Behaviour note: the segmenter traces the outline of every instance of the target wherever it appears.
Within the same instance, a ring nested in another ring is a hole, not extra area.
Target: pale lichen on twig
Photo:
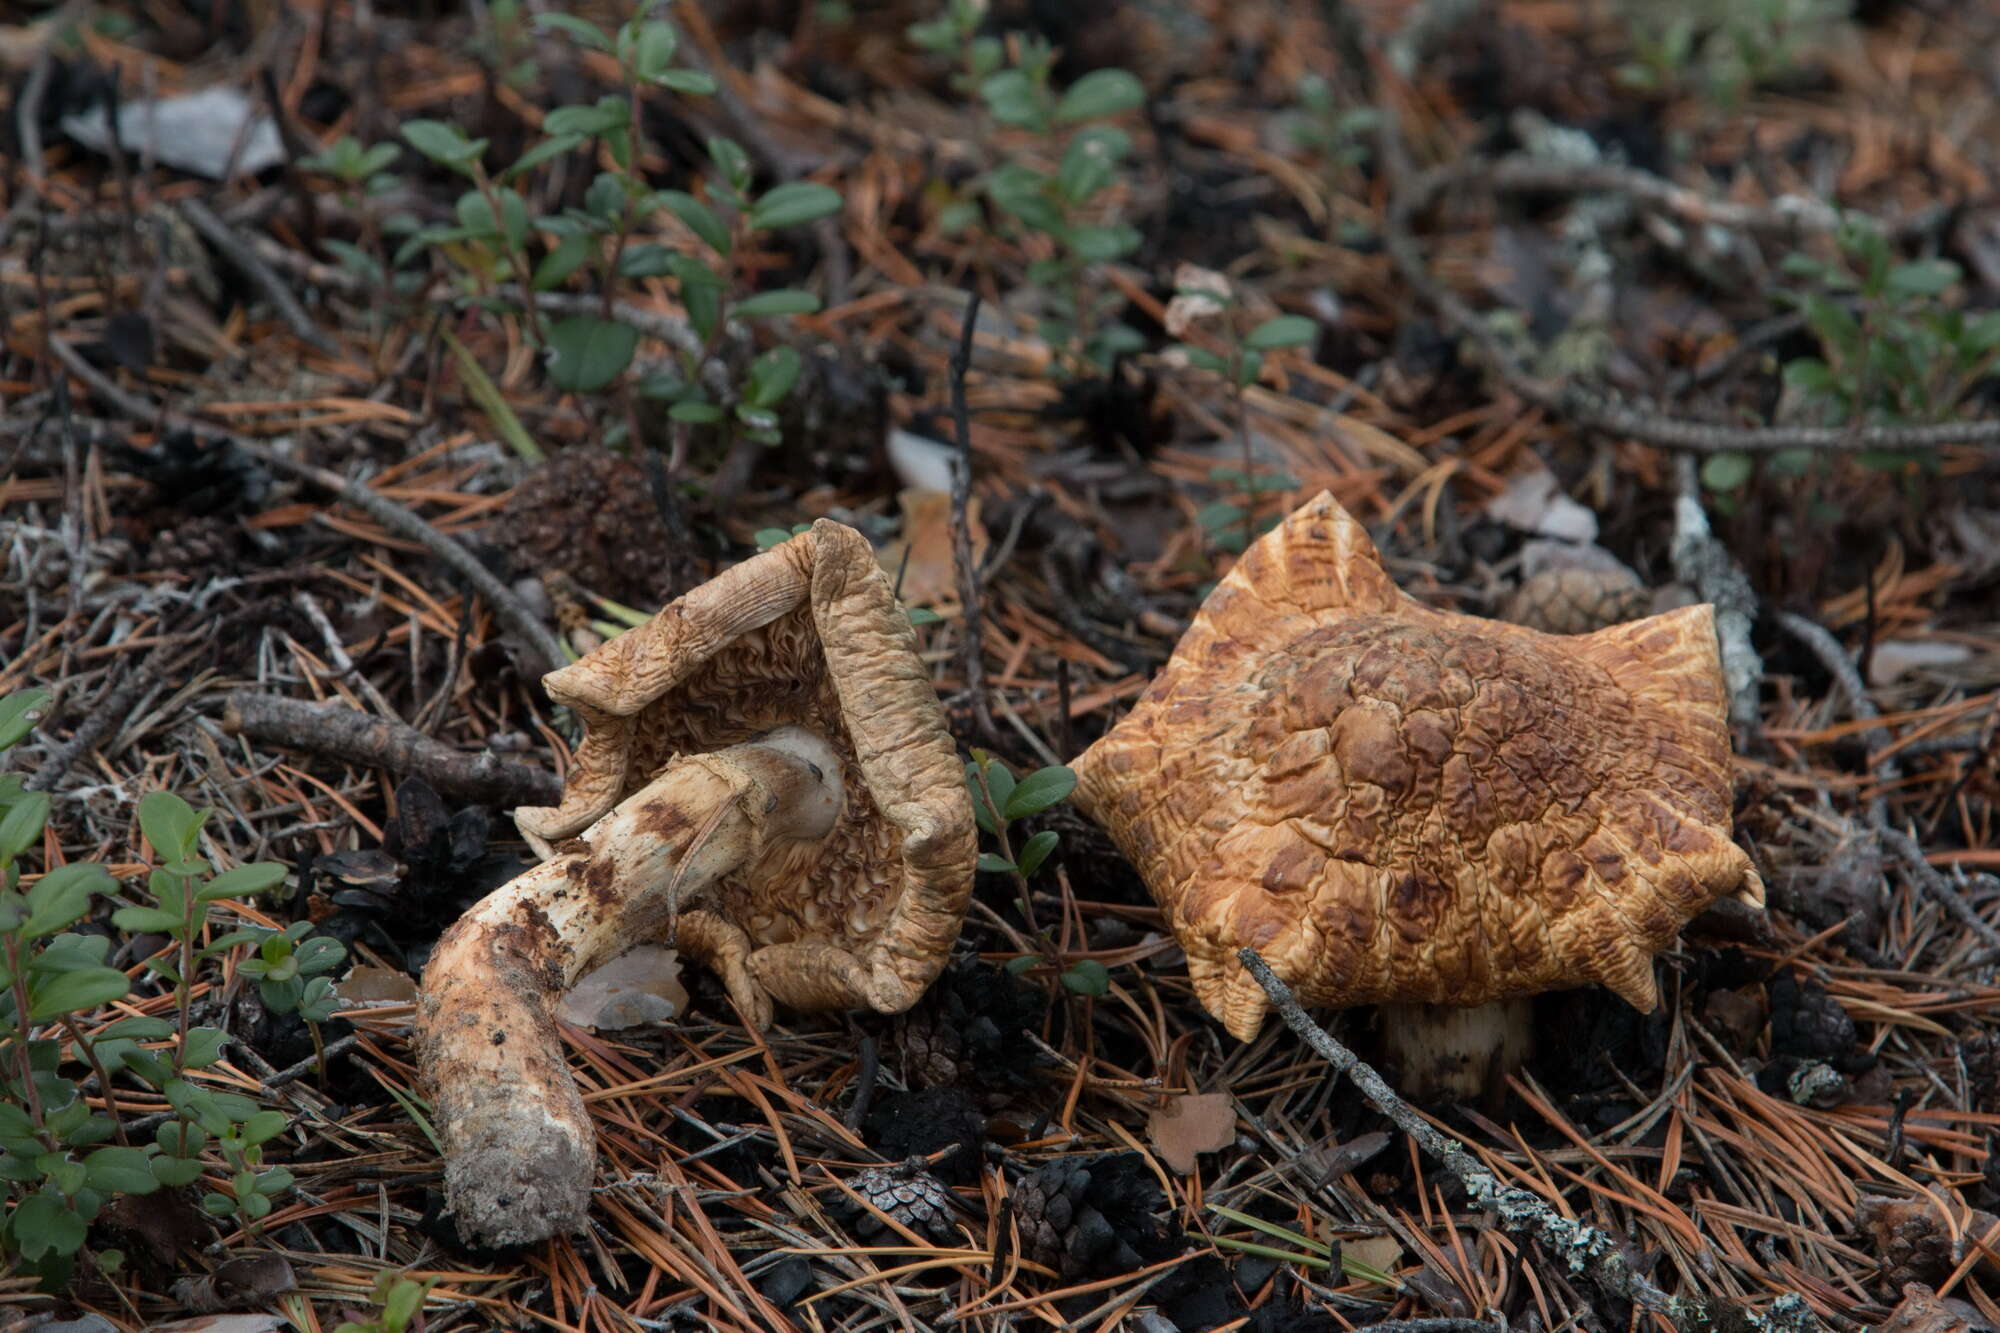
[[[1254,948],[1244,947],[1237,955],[1244,968],[1256,979],[1285,1023],[1338,1072],[1346,1075],[1372,1105],[1461,1181],[1473,1206],[1493,1212],[1505,1230],[1533,1235],[1574,1273],[1586,1273],[1604,1289],[1668,1319],[1687,1333],[1711,1328],[1724,1320],[1758,1333],[1826,1333],[1826,1326],[1803,1298],[1794,1293],[1781,1294],[1764,1312],[1669,1295],[1642,1273],[1632,1260],[1630,1242],[1600,1227],[1564,1217],[1539,1195],[1506,1185],[1455,1140],[1446,1137],[1410,1107],[1378,1073],[1316,1024]]]

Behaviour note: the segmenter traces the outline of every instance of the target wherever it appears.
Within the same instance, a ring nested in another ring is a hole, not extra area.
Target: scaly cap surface
[[[1599,982],[1646,1012],[1657,1003],[1651,961],[1689,919],[1724,895],[1762,906],[1762,882],[1730,834],[1731,785],[1725,696],[1709,606],[1691,607],[1585,635],[1561,636],[1424,607],[1395,588],[1365,530],[1323,492],[1251,547],[1204,604],[1167,665],[1126,717],[1076,761],[1078,805],[1107,830],[1142,875],[1180,941],[1200,1000],[1238,1038],[1255,1035],[1268,1002],[1234,955],[1253,945],[1308,1004],[1333,1007],[1390,1002],[1470,1004]]]

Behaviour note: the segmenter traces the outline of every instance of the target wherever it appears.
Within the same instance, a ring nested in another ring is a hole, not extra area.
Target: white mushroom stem
[[[417,1031],[418,1060],[445,1155],[445,1197],[466,1240],[486,1246],[519,1245],[582,1227],[594,1167],[594,1136],[584,1104],[569,1074],[553,1014],[558,999],[582,974],[638,943],[665,935],[673,919],[719,881],[735,873],[753,874],[766,855],[829,833],[844,808],[841,764],[826,741],[802,728],[786,727],[722,751],[677,757],[659,776],[545,861],[485,898],[445,933],[425,970]]]
[[[1525,1063],[1533,1048],[1533,1001],[1531,997],[1502,1000],[1470,1007],[1423,1004],[1382,1005],[1378,1016],[1385,1064],[1396,1070],[1398,1085],[1409,1096],[1420,1101],[1443,1097],[1458,1101],[1481,1099]]]

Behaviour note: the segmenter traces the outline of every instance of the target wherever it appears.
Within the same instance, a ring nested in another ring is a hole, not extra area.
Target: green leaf
[[[980,83],[980,93],[993,117],[1004,125],[1025,128],[1041,128],[1044,118],[1041,99],[1036,84],[1029,74],[1019,69],[1004,69],[989,75]]]
[[[1046,232],[1056,232],[1063,224],[1062,213],[1048,196],[1049,178],[1021,164],[1011,163],[994,171],[988,180],[987,192],[997,205],[1029,227]]]
[[[975,817],[981,828],[994,833],[1002,821],[995,813],[997,809],[1003,809],[1015,786],[1014,776],[1004,765],[985,760],[981,752],[980,757],[966,764],[968,786],[972,795]],[[987,803],[986,794],[982,792],[980,782],[982,776],[993,803],[990,808]]]
[[[83,1245],[87,1235],[86,1224],[59,1195],[45,1190],[22,1200],[9,1219],[9,1231],[22,1257],[32,1263],[49,1253],[65,1256],[73,1254]]]
[[[0,862],[12,861],[40,838],[50,807],[50,796],[41,792],[21,792],[13,797],[4,816],[0,816]]]
[[[657,196],[664,206],[714,251],[725,256],[731,252],[731,240],[728,228],[717,214],[705,203],[684,191],[662,189]]]
[[[1013,975],[1019,976],[1029,971],[1044,961],[1043,955],[1037,954],[1024,954],[1009,960],[1003,965],[1003,969]]]
[[[1885,286],[1889,295],[1905,299],[1927,298],[1940,295],[1960,280],[1961,270],[1957,264],[1947,260],[1932,259],[1896,265],[1888,273]]]
[[[163,1039],[173,1034],[176,1028],[171,1021],[161,1018],[146,1016],[131,1016],[116,1020],[96,1033],[96,1040],[121,1039],[142,1041]]]
[[[1137,248],[1142,239],[1136,228],[1123,224],[1085,225],[1069,228],[1065,237],[1070,248],[1079,258],[1087,262],[1107,262],[1122,256]]]
[[[1018,870],[1018,866],[1004,857],[991,853],[981,853],[977,859],[976,867],[980,872],[1011,874]]]
[[[640,278],[665,276],[673,271],[675,254],[660,244],[646,243],[628,247],[619,259],[618,272],[621,277]]]
[[[752,165],[747,151],[736,141],[722,136],[711,136],[706,144],[709,157],[720,172],[725,182],[739,195],[747,189],[752,177]]]
[[[1131,147],[1129,136],[1114,128],[1105,127],[1084,131],[1073,137],[1064,154],[1056,176],[1057,188],[1074,204],[1084,204],[1115,179],[1119,163]]]
[[[1265,350],[1309,345],[1317,338],[1318,326],[1311,318],[1293,315],[1281,315],[1263,322],[1245,336],[1244,345],[1252,349]]]
[[[160,1156],[152,1159],[151,1170],[159,1183],[171,1188],[185,1187],[200,1178],[204,1172],[204,1165],[199,1158],[181,1158]]]
[[[1060,124],[1072,124],[1083,120],[1120,114],[1142,104],[1145,97],[1144,87],[1135,76],[1124,70],[1106,68],[1092,71],[1070,86],[1057,105],[1053,118]]]
[[[502,182],[511,181],[545,162],[569,152],[585,142],[585,136],[574,134],[554,134],[530,148],[499,174],[498,180]]]
[[[383,1322],[391,1329],[403,1329],[413,1320],[421,1306],[426,1293],[426,1284],[406,1279],[394,1283],[383,1303]]]
[[[996,791],[995,796],[1003,801],[1002,808],[1006,818],[1010,821],[1040,813],[1067,798],[1076,785],[1076,774],[1064,765],[1041,768],[1022,779],[1004,799]]]
[[[546,456],[474,356],[448,329],[439,329],[440,333],[457,362],[467,393],[521,459],[531,463],[542,462]],[[272,862],[255,866],[240,867],[216,879],[198,891],[197,898],[202,901],[257,892],[282,880],[285,868]],[[232,875],[252,869],[276,872],[270,883],[247,889],[217,889]]]
[[[719,406],[702,400],[687,400],[673,405],[668,413],[670,419],[691,424],[714,424],[724,420],[725,414]]]
[[[1221,356],[1201,348],[1186,344],[1177,345],[1189,364],[1198,369],[1220,374],[1226,372],[1227,364]]]
[[[27,891],[28,918],[21,928],[23,939],[37,939],[68,927],[86,914],[92,894],[109,894],[115,887],[115,882],[102,867],[94,863],[72,863],[48,872]]]
[[[920,607],[906,609],[906,616],[913,628],[919,628],[941,622],[943,617],[933,609]]]
[[[671,270],[679,282],[682,301],[690,322],[703,339],[710,337],[718,327],[722,316],[723,281],[705,261],[692,256],[675,254],[670,257]]]
[[[801,372],[802,360],[797,351],[788,345],[779,345],[761,354],[751,366],[746,395],[747,402],[761,408],[770,408],[781,402],[794,386]]]
[[[813,293],[795,289],[779,289],[755,294],[734,305],[732,313],[740,317],[751,317],[810,314],[818,312],[821,305],[819,298]]]
[[[546,12],[536,15],[535,27],[539,31],[560,30],[573,39],[596,50],[610,52],[611,46],[610,39],[599,27],[585,19],[567,13]]]
[[[84,1161],[89,1185],[107,1194],[145,1195],[157,1190],[160,1183],[148,1154],[140,1149],[121,1146],[96,1148]]]
[[[26,736],[41,719],[50,697],[49,691],[38,687],[13,693],[0,700],[0,751],[10,748]]]
[[[556,322],[548,331],[551,379],[563,390],[584,393],[595,392],[611,384],[630,365],[639,341],[638,331],[629,324],[593,316],[575,316]]]
[[[768,528],[757,530],[754,534],[754,539],[760,551],[768,550],[790,539],[793,534],[783,528]]]
[[[662,20],[650,20],[640,25],[632,65],[640,78],[654,82],[666,72],[678,48],[679,37],[672,25]]]
[[[600,172],[585,193],[585,206],[589,215],[607,223],[615,223],[622,217],[628,201],[628,194],[623,179],[615,173]]]
[[[1710,490],[1721,492],[1733,492],[1745,485],[1753,476],[1755,468],[1754,460],[1747,454],[1734,452],[1720,452],[1709,455],[1700,468],[1701,482]]]
[[[1021,850],[1019,857],[1020,872],[1024,878],[1032,878],[1041,867],[1059,843],[1059,834],[1052,830],[1045,830],[1032,836]]]
[[[181,1064],[187,1068],[204,1068],[217,1062],[221,1057],[222,1051],[229,1039],[228,1033],[220,1028],[202,1026],[190,1029],[182,1053]]]
[[[287,869],[283,864],[272,862],[258,862],[241,865],[214,877],[197,891],[197,900],[206,902],[232,898],[247,898],[281,885],[286,877]]]
[[[38,1023],[62,1014],[85,1012],[125,996],[129,990],[129,980],[123,972],[107,967],[90,967],[60,973],[37,984],[31,984],[30,1018]]]
[[[1108,993],[1109,973],[1104,964],[1093,959],[1080,959],[1065,969],[1060,978],[1064,987],[1079,995],[1100,997]]]
[[[1803,312],[1808,325],[1833,355],[1828,359],[1839,359],[1849,362],[1858,360],[1862,352],[1862,330],[1854,315],[1843,305],[1822,294],[1812,292],[1803,299]]]
[[[747,222],[753,229],[771,230],[794,226],[838,213],[844,204],[839,192],[825,185],[811,182],[792,182],[777,186],[760,197],[751,208]]]
[[[456,126],[435,119],[418,119],[405,122],[400,129],[404,139],[421,154],[439,164],[469,175],[473,164],[484,151],[488,143],[486,139],[468,140]]]
[[[284,1131],[290,1122],[289,1118],[283,1111],[269,1110],[259,1112],[246,1120],[239,1131],[239,1136],[245,1144],[253,1146],[265,1143]]]
[[[631,106],[626,98],[616,95],[605,95],[591,106],[565,106],[554,109],[545,117],[543,127],[546,133],[583,138],[605,136],[625,130],[629,125]]]
[[[178,914],[156,908],[140,906],[132,906],[119,909],[112,914],[112,923],[120,929],[129,933],[163,932],[168,933],[177,930],[183,922]]]
[[[672,91],[691,96],[712,96],[717,92],[718,86],[714,78],[706,72],[682,68],[675,68],[666,71],[653,81],[657,84]]]
[[[586,262],[592,255],[594,248],[594,238],[583,232],[564,237],[542,260],[535,270],[531,282],[532,289],[538,292],[551,290],[557,287]]]
[[[227,1195],[212,1191],[204,1194],[201,1203],[203,1209],[213,1215],[220,1217],[226,1217],[235,1213],[237,1205],[235,1200]]]
[[[155,791],[142,798],[137,811],[142,830],[157,862],[166,863],[178,861],[194,851],[201,819],[187,802],[172,791]]]

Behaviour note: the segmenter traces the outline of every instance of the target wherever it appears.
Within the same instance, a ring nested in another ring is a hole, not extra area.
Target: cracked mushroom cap
[[[868,1006],[890,1013],[907,1007],[936,976],[957,936],[971,888],[976,834],[956,753],[911,625],[865,536],[823,518],[812,529],[733,567],[544,681],[552,700],[576,708],[588,728],[559,807],[519,809],[515,817],[522,830],[553,842],[573,836],[632,794],[677,755],[723,749],[783,725],[804,725],[830,742],[849,778],[845,810],[832,833],[777,866],[724,881],[706,909],[744,932],[753,951],[749,962],[812,975],[758,976],[796,1008]]]
[[[1409,1002],[1469,1005],[1598,982],[1646,1012],[1658,1002],[1651,960],[1693,916],[1724,895],[1762,906],[1762,881],[1731,836],[1730,750],[1725,699],[1710,606],[1694,606],[1585,635],[1563,636],[1427,608],[1396,589],[1364,529],[1324,492],[1252,546],[1206,601],[1170,661],[1127,716],[1076,761],[1078,805],[1107,829],[1164,907],[1203,1005],[1242,1040],[1258,1031],[1268,999],[1235,955],[1251,945],[1306,1003],[1328,1007]]]

